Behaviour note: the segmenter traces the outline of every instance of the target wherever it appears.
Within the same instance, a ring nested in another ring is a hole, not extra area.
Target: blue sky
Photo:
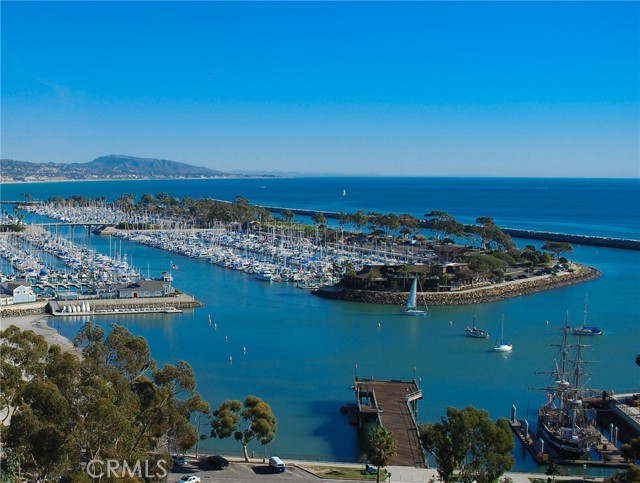
[[[640,177],[640,3],[636,2],[78,2],[1,2],[1,157],[40,162],[86,162],[103,155],[116,154],[169,159],[225,171],[236,170],[422,176]]]

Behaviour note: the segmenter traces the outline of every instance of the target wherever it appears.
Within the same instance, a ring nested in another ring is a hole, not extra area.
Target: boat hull
[[[588,452],[591,445],[592,444],[590,440],[580,439],[573,441],[559,438],[543,422],[538,421],[538,437],[542,438],[545,442],[553,448],[558,457],[566,459],[578,459],[583,455]]]
[[[413,309],[402,309],[400,313],[401,315],[412,316],[425,316],[427,312],[423,310]]]

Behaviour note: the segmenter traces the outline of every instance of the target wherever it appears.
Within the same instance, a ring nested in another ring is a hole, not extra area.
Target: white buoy
[[[246,353],[247,349],[245,348],[247,347],[243,347],[243,353],[247,354]]]
[[[232,363],[232,356],[229,356],[229,363]]]

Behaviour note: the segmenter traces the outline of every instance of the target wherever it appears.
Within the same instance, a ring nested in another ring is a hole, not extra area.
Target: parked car
[[[221,470],[229,466],[229,462],[223,457],[219,455],[213,455],[207,457],[207,462],[217,470]]]
[[[186,462],[185,457],[181,455],[172,455],[171,457],[172,461],[175,466],[182,466],[187,463]]]
[[[276,456],[272,456],[269,460],[269,465],[273,472],[284,472],[286,467],[284,462],[278,457]]]
[[[179,481],[179,483],[200,483],[201,479],[200,477],[192,475],[184,475]]]

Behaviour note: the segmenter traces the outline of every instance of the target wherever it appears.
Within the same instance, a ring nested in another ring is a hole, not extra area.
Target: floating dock
[[[348,414],[350,423],[357,424],[361,427],[363,423],[374,421],[391,432],[395,437],[398,454],[390,459],[389,465],[402,466],[425,467],[425,457],[419,439],[418,425],[416,420],[418,399],[422,399],[422,393],[415,380],[408,381],[394,380],[374,380],[374,378],[361,378],[355,377],[353,388],[356,398],[356,403],[345,407]]]

